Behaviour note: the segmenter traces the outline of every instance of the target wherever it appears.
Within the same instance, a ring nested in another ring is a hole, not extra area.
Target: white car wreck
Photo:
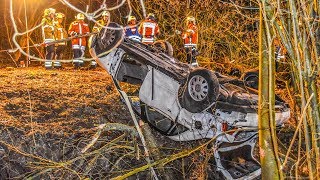
[[[165,42],[160,43],[161,48],[132,41],[124,37],[119,25],[111,22],[108,27],[90,39],[90,53],[101,66],[117,81],[140,85],[138,104],[132,100],[133,106],[139,116],[157,130],[175,141],[188,141],[206,138],[216,138],[216,148],[214,156],[218,171],[227,179],[252,179],[257,177],[261,174],[260,163],[252,156],[257,137],[258,119],[257,109],[258,103],[257,91],[246,87],[247,82],[205,69],[192,67],[175,59],[170,52],[171,48],[169,43]],[[276,96],[276,125],[280,126],[290,118],[290,107],[281,99]],[[238,131],[244,128],[251,129],[246,131]],[[238,163],[236,159],[243,159]]]

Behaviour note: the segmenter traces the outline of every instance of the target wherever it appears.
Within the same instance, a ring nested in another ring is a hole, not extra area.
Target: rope
[[[79,38],[88,37],[92,35],[98,34],[97,33],[96,31],[95,33],[91,33],[83,34],[82,36],[82,34],[70,37],[63,39],[52,41],[53,42],[41,43],[35,44],[31,46],[20,47],[21,49],[33,47],[42,47],[48,45],[56,44],[57,43],[70,41],[70,40]],[[5,50],[0,51],[0,52],[5,51],[7,51],[11,53],[15,52],[20,49],[16,48],[15,49],[11,49]]]

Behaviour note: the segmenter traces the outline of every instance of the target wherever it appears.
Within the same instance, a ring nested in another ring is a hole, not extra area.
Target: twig
[[[197,147],[190,150],[185,150],[181,152],[162,159],[154,162],[150,164],[145,165],[137,168],[123,175],[113,178],[111,179],[114,180],[120,180],[125,179],[137,173],[145,170],[148,168],[150,168],[159,165],[164,166],[164,165],[177,159],[179,159],[188,156],[197,151],[198,151],[214,141],[215,141],[218,136],[216,136],[214,137],[205,143]]]
[[[314,95],[313,93],[308,100],[303,110],[303,114],[302,112],[299,122],[297,126],[293,137],[291,141],[287,152],[283,163],[281,166],[282,169],[286,164],[291,150],[291,149],[293,145],[298,132],[299,131],[303,121],[303,117],[304,117],[307,110],[309,104],[311,100]]]

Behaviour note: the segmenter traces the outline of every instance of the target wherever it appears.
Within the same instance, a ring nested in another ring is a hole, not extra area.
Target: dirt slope
[[[106,131],[101,133],[97,142],[85,153],[81,153],[99,130],[97,126],[106,123],[121,123],[133,128],[133,123],[125,105],[120,100],[119,94],[114,87],[109,75],[103,69],[89,70],[45,70],[41,67],[35,68],[10,68],[0,69],[0,179],[7,179],[29,177],[39,177],[45,179],[80,179],[88,177],[95,179],[107,179],[122,174],[145,164],[144,157],[141,144],[137,137],[133,137],[127,132],[119,130]],[[186,148],[191,148],[191,143],[179,143],[173,142],[155,132],[158,144],[164,156],[180,151]],[[195,165],[200,154],[187,160],[192,162],[184,164],[184,160],[176,162],[172,166],[175,175],[189,177],[194,176]],[[148,177],[146,173],[139,173],[135,178]],[[136,143],[140,147],[141,151],[137,151]],[[124,86],[129,92],[131,87]]]

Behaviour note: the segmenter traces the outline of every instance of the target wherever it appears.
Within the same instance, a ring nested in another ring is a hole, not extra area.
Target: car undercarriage
[[[215,138],[215,145],[214,158],[218,171],[227,179],[253,179],[259,177],[261,173],[260,165],[253,155],[258,133],[258,97],[257,90],[248,85],[254,83],[236,78],[227,76],[201,67],[194,67],[178,61],[168,52],[168,48],[162,48],[133,41],[123,36],[123,29],[115,23],[110,23],[108,28],[102,29],[100,33],[90,38],[90,53],[100,65],[111,75],[115,82],[124,82],[139,86],[139,95],[131,100],[131,104],[136,113],[146,122],[162,134],[176,141],[189,141],[207,138],[208,139]],[[282,125],[290,118],[290,108],[282,99],[276,96],[275,107],[275,122],[278,127]],[[164,47],[168,46],[167,42]]]

